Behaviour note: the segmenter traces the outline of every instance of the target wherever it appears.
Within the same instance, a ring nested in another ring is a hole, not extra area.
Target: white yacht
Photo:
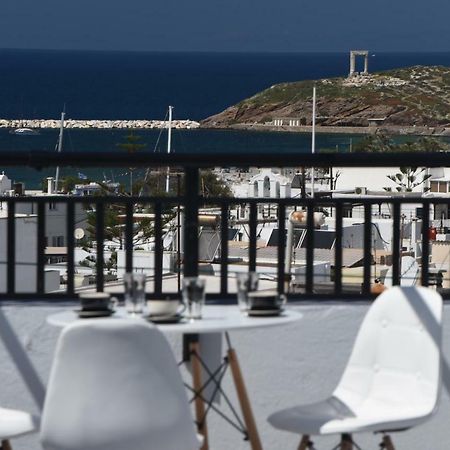
[[[39,131],[30,128],[26,128],[20,127],[22,128],[17,128],[10,131],[11,134],[19,135],[30,136],[39,135]]]

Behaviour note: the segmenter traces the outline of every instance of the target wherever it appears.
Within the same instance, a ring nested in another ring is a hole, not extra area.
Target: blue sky
[[[167,51],[344,51],[353,48],[367,48],[373,51],[450,51],[450,2],[446,0],[207,0],[39,0],[2,0],[0,15],[0,48],[79,49],[106,50]]]

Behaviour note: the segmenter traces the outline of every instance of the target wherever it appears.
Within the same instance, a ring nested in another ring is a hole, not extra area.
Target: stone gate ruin
[[[367,75],[368,73],[368,58],[369,52],[366,50],[351,50],[350,53],[350,68],[349,77],[351,77],[355,75]],[[364,56],[364,70],[361,74],[355,70],[356,64],[356,57],[359,56]]]

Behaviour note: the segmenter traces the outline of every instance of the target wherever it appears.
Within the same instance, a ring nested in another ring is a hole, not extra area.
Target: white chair
[[[269,422],[276,428],[303,435],[299,450],[313,447],[310,435],[341,434],[340,449],[351,448],[354,442],[350,434],[358,432],[380,432],[384,434],[381,445],[389,450],[395,449],[388,432],[405,430],[422,423],[431,417],[436,410],[440,391],[442,299],[437,292],[423,287],[393,287],[380,295],[370,308],[359,330],[348,364],[338,385],[330,398],[318,403],[293,407],[277,412],[269,417]]]
[[[0,408],[0,432],[1,450],[11,450],[12,447],[9,441],[13,438],[19,437],[37,431],[39,424],[39,419],[36,417],[26,412],[12,409]]]
[[[176,449],[193,450],[200,447],[187,397],[180,373],[169,345],[160,331],[151,324],[131,319],[112,320],[108,319],[97,319],[76,322],[64,329],[58,343],[51,373],[43,411],[41,431],[41,440],[44,450],[172,450]]]

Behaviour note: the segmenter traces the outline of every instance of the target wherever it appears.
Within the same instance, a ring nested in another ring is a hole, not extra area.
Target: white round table
[[[159,329],[165,333],[197,334],[225,332],[235,330],[276,326],[285,325],[300,320],[303,316],[300,312],[287,309],[279,316],[271,317],[249,317],[240,311],[237,305],[205,305],[203,309],[203,319],[189,321],[185,318],[181,322],[174,324],[158,324]],[[94,319],[79,319],[77,313],[72,309],[53,314],[47,317],[47,322],[52,325],[59,327],[64,327],[77,320],[96,320]],[[124,308],[118,308],[115,314],[109,317],[110,320],[119,320],[127,317],[131,317]],[[135,316],[136,320],[148,320],[141,316]]]
[[[220,371],[208,369],[208,359],[212,354],[216,356],[222,352],[221,344],[213,345],[217,341],[213,335],[222,339],[222,335],[225,334],[227,343],[227,350],[224,364],[230,367],[245,425],[245,434],[250,443],[252,450],[262,450],[261,443],[236,352],[232,347],[228,332],[235,330],[248,330],[258,328],[280,326],[289,324],[299,320],[303,317],[303,313],[286,308],[281,315],[273,317],[249,317],[240,311],[237,305],[205,305],[203,309],[203,318],[198,320],[184,320],[175,324],[158,324],[157,326],[163,333],[175,333],[182,334],[188,350],[188,356],[185,360],[191,363],[193,385],[191,390],[194,394],[196,416],[199,433],[203,435],[204,439],[202,450],[208,450],[209,446],[206,419],[206,414],[210,408],[215,396],[219,390],[223,392],[220,386],[222,374],[219,378]],[[95,319],[79,319],[77,313],[72,309],[53,314],[47,317],[48,323],[55,326],[64,327],[76,321],[95,321]],[[146,317],[129,315],[124,308],[118,308],[114,315],[110,316],[107,320],[117,320],[132,317],[139,321],[147,321]],[[205,395],[205,389],[208,385],[212,385],[214,393],[212,399],[207,399]],[[202,379],[207,375],[208,380],[206,382]],[[204,347],[208,347],[206,353]],[[208,409],[204,405],[208,403]]]

